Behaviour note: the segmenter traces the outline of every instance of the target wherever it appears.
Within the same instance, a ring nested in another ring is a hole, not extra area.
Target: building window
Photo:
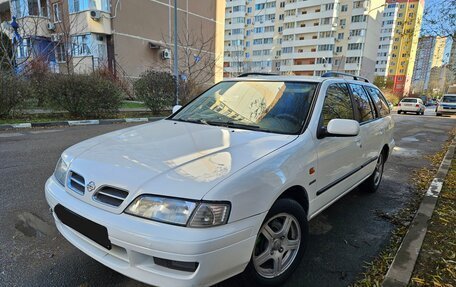
[[[336,48],[336,52],[338,53],[342,52],[342,48],[343,47],[339,46],[337,47]]]
[[[68,0],[69,12],[71,13],[75,13],[83,11],[92,10],[98,10],[110,13],[109,0]],[[233,6],[233,11],[238,7],[240,6],[235,6],[234,8]]]
[[[362,43],[349,43],[347,49],[348,50],[361,50],[363,45]]]
[[[61,14],[60,3],[58,2],[52,4],[53,8],[53,19],[54,23],[61,22]]]
[[[340,19],[339,23],[342,28],[346,25],[346,19]]]
[[[341,5],[341,12],[347,12],[348,10],[348,6],[346,3],[345,5]]]
[[[352,22],[354,23],[359,22],[366,22],[367,18],[367,16],[365,15],[354,15],[356,16],[352,16],[351,21]]]
[[[332,10],[334,9],[334,3],[329,3],[331,4],[325,4],[325,11]]]
[[[16,49],[17,53],[17,58],[20,59],[26,58],[29,56],[30,46],[30,39],[23,39],[21,43],[17,47]]]
[[[66,52],[64,43],[60,43],[56,45],[56,58],[57,62],[65,62],[66,60]]]
[[[11,0],[11,8],[12,14],[18,18],[29,16],[33,16],[48,17],[49,19],[47,0]]]
[[[344,37],[344,33],[338,33],[337,39],[340,40],[342,40]]]
[[[334,45],[332,44],[326,44],[324,45],[318,45],[318,51],[333,51],[334,47]]]
[[[90,56],[91,54],[90,43],[90,34],[85,35],[71,36],[72,48],[72,55],[75,56]]]

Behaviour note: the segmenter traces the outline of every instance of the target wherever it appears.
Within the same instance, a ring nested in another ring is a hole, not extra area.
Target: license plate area
[[[70,210],[59,204],[55,206],[54,211],[59,220],[66,225],[85,236],[94,241],[105,248],[109,250],[112,248],[111,243],[108,237],[108,233],[107,228],[103,226],[81,216],[75,213]]]

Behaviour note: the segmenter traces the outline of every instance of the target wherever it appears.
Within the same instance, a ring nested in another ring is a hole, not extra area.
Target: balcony
[[[303,40],[283,41],[282,43],[282,47],[290,47],[309,46],[314,46],[324,44],[335,44],[335,39],[333,38],[319,38],[317,39],[307,39]]]
[[[70,27],[70,34],[98,33],[99,34],[112,34],[110,15],[111,14],[106,12],[100,11],[96,11],[100,13],[100,18],[91,18],[91,11],[83,11],[79,12],[73,13],[69,15]]]
[[[306,64],[302,65],[281,65],[280,70],[281,71],[283,72],[288,71],[321,71],[332,70],[332,65],[330,64]]]
[[[285,16],[284,23],[293,22],[305,21],[317,19],[320,20],[321,18],[336,17],[337,15],[336,10],[328,10],[330,11],[316,12],[309,12],[306,14],[300,14],[289,16]]]
[[[283,33],[283,35],[291,35],[308,33],[312,33],[324,31],[335,31],[337,27],[333,27],[332,25],[320,25],[316,26],[297,27],[293,28],[284,28]]]
[[[333,52],[331,51],[317,51],[313,52],[303,52],[299,53],[299,52],[284,54],[282,54],[281,58],[284,59],[290,59],[309,58],[321,58],[325,57],[328,58],[333,57]]]
[[[317,6],[325,4],[334,3],[334,0],[309,0],[305,1],[301,0],[296,1],[298,2],[292,3],[287,3],[285,6],[285,10],[295,9],[300,8],[308,7]]]

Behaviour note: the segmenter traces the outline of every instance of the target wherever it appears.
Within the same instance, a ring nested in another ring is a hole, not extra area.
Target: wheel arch
[[[309,207],[309,199],[308,194],[304,187],[303,187],[299,185],[295,185],[288,188],[284,191],[281,194],[277,199],[278,200],[283,198],[287,198],[292,199],[296,201],[302,206],[305,211],[305,212],[308,217]]]
[[[384,159],[385,163],[386,161],[387,160],[389,156],[390,148],[388,144],[384,144],[383,149],[382,147],[381,153],[383,153],[385,158]]]

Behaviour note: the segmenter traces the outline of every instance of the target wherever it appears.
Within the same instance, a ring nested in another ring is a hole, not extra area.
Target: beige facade
[[[79,73],[88,73],[101,68],[107,68],[115,72],[118,76],[133,79],[138,78],[145,70],[152,69],[172,71],[173,56],[174,0],[30,0],[26,1],[0,0],[0,20],[10,22],[13,15],[17,17],[23,42],[17,46],[17,50],[20,60],[39,57],[45,58],[56,72],[73,71]],[[183,79],[195,78],[208,84],[222,80],[223,66],[224,0],[178,0],[179,73]]]
[[[116,64],[120,66],[127,77],[135,78],[148,69],[167,69],[172,71],[173,63],[172,57],[174,46],[173,42],[174,18],[173,1],[142,0],[123,2],[116,8],[113,2],[112,13],[113,41],[114,57]],[[223,32],[224,28],[223,15],[225,0],[206,0],[198,1],[180,0],[178,4],[179,66],[180,74],[184,77],[188,77],[193,72],[188,68],[203,69],[205,64],[212,76],[209,80],[210,84],[222,80],[223,46]]]

